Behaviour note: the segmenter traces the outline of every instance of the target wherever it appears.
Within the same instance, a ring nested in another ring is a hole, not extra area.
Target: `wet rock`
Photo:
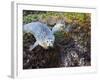
[[[76,33],[72,28],[72,32],[68,32],[69,35],[66,36],[64,33],[65,32],[62,32],[55,34],[56,38],[54,45],[54,47],[52,48],[47,49],[47,50],[42,48],[41,46],[38,46],[31,51],[29,51],[29,46],[35,42],[36,41],[34,37],[34,36],[29,33],[25,33],[23,36],[23,69],[31,69],[46,68],[63,67],[67,67],[84,66],[90,66],[91,64],[91,51],[90,46],[91,48],[90,37],[90,33],[88,34],[85,32],[84,31],[82,27],[80,32],[80,30],[77,31],[77,30],[76,31]],[[80,29],[81,28],[76,28],[76,29]],[[89,29],[88,32],[90,31]]]

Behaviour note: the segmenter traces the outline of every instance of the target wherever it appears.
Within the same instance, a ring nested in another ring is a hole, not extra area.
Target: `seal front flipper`
[[[37,45],[38,47],[38,42],[37,41],[32,45],[30,46],[29,51],[32,51]]]

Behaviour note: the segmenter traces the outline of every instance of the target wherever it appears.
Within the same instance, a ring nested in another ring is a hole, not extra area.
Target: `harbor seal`
[[[23,30],[28,33],[32,33],[34,36],[36,40],[36,42],[32,45],[31,45],[29,50],[31,51],[33,49],[38,45],[39,45],[45,49],[48,49],[48,47],[53,47],[53,46],[55,39],[54,33],[58,31],[60,31],[64,29],[65,25],[62,21],[58,21],[54,27],[53,26],[52,31],[46,24],[36,21],[38,22],[33,22],[26,24],[23,26]]]
[[[44,48],[47,49],[49,48],[47,47],[53,47],[54,41],[55,41],[55,37],[52,32],[46,24],[39,22],[32,22],[27,24],[26,23],[23,27],[23,30],[28,33],[32,33],[34,36],[36,40],[36,42],[32,45],[31,45],[29,49],[30,51],[36,47],[38,45],[39,45]]]

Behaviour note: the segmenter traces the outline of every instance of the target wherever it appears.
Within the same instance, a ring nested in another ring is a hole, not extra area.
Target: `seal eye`
[[[47,42],[48,44],[48,41]]]
[[[53,41],[50,42],[53,43]]]

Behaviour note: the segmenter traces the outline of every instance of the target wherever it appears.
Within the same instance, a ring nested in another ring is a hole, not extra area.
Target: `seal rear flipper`
[[[38,47],[38,42],[37,41],[32,45],[30,46],[29,51],[32,51],[37,45]]]

